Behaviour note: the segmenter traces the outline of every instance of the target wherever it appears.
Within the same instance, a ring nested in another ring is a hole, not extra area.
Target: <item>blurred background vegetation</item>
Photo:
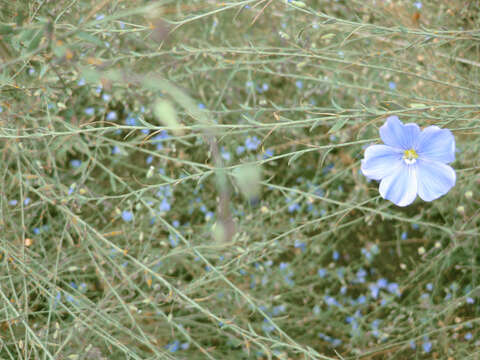
[[[475,1],[340,0],[150,1],[116,0],[0,1],[0,359],[476,359],[479,355],[479,146],[479,3]],[[445,196],[429,204],[419,200],[407,208],[398,208],[378,196],[378,183],[367,181],[358,170],[365,146],[378,141],[378,127],[392,114],[423,127],[434,124],[451,129],[457,140],[457,185]]]

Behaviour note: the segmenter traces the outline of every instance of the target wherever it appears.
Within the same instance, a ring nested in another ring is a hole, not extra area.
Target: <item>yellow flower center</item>
[[[408,164],[412,164],[416,162],[416,160],[418,157],[418,155],[414,149],[411,149],[404,151],[404,155],[403,157],[404,161]]]

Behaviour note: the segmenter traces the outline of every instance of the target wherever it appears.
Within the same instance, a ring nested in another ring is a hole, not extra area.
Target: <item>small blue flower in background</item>
[[[228,162],[231,158],[231,155],[223,146],[220,151],[221,155],[221,156],[224,160]]]
[[[171,209],[171,205],[170,204],[166,198],[163,198],[160,205],[159,206],[159,210],[162,212],[166,212],[170,210]]]
[[[108,112],[108,113],[106,117],[107,120],[112,121],[117,119],[117,113],[115,111],[112,111]]]
[[[390,81],[388,85],[390,86],[388,87],[392,90],[395,90],[396,88],[396,83],[392,81]]]
[[[340,256],[338,252],[338,251],[335,250],[332,255],[332,259],[335,261],[336,261],[338,260]]]
[[[266,149],[263,155],[263,159],[266,159],[272,157],[274,155],[274,151],[270,149]]]
[[[117,146],[115,145],[112,150],[111,153],[112,155],[121,154],[121,149]]]
[[[319,268],[317,272],[318,276],[320,276],[322,278],[324,278],[327,274],[327,270],[322,268],[320,268],[320,270]]]
[[[297,239],[296,241],[295,239],[294,247],[297,248],[301,249],[301,250],[303,253],[306,249],[306,245],[305,243],[300,241]]]
[[[240,155],[244,153],[245,151],[245,147],[243,146],[238,146],[236,150],[237,155]]]
[[[156,149],[158,150],[162,150],[163,148],[163,142],[169,138],[168,132],[166,130],[162,130],[151,139],[151,143],[157,144],[156,145]]]
[[[261,142],[256,136],[252,136],[254,137],[247,137],[247,139],[245,141],[245,146],[247,150],[258,150],[256,149],[260,146]]]
[[[428,337],[424,337],[424,341],[422,345],[422,348],[425,353],[429,353],[432,349],[432,343],[430,342]]]
[[[137,124],[136,118],[132,117],[134,116],[129,115],[126,119],[125,122],[126,125],[132,126],[136,126]]]
[[[414,5],[419,11],[422,7],[422,3],[420,2],[415,2]]]
[[[94,115],[95,111],[96,110],[92,107],[87,107],[89,108],[86,108],[84,112],[85,112],[86,115],[90,116]]]
[[[456,179],[455,171],[447,164],[455,161],[455,140],[450,130],[440,128],[436,126],[430,126],[421,131],[418,125],[413,123],[404,124],[395,116],[390,116],[380,130],[380,137],[386,145],[371,145],[365,151],[365,156],[362,161],[361,172],[368,178],[381,181],[379,191],[383,198],[391,201],[398,206],[406,206],[412,203],[418,194],[423,201],[432,201],[444,195],[455,185]]]
[[[181,343],[177,340],[174,341],[166,345],[165,347],[169,352],[173,353],[179,350],[180,344]]]
[[[76,168],[80,167],[82,163],[81,161],[77,159],[74,159],[70,161],[70,165],[75,168]]]
[[[125,222],[129,222],[133,220],[133,213],[129,211],[125,210],[122,213],[122,218]]]

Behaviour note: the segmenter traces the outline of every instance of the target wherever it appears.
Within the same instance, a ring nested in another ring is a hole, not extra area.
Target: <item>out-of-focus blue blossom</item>
[[[294,247],[297,248],[301,249],[301,250],[303,253],[306,249],[306,244],[303,242],[298,241],[300,240],[295,240]]]
[[[266,149],[263,155],[263,159],[266,159],[272,157],[274,155],[274,151],[271,149]]]
[[[166,212],[170,211],[171,207],[170,203],[168,202],[167,198],[163,198],[159,206],[159,210],[162,212]]]
[[[378,295],[380,290],[377,284],[370,284],[369,287],[371,294],[371,296],[375,299],[377,299]]]
[[[360,304],[365,304],[367,299],[366,296],[362,295],[360,295],[357,299],[357,303]]]
[[[321,276],[319,277],[324,278],[327,274],[328,273],[326,269],[322,268],[320,268],[320,270],[319,268],[317,272],[318,276]]]
[[[18,204],[18,201],[14,199],[9,201],[9,205],[14,206]]]
[[[212,211],[208,211],[205,215],[205,220],[208,221],[214,218],[214,213]]]
[[[467,332],[464,336],[464,339],[468,341],[472,339],[473,337],[472,333],[471,332]]]
[[[332,255],[332,259],[335,261],[338,261],[340,256],[338,252],[338,251],[335,250]]]
[[[368,262],[371,262],[373,259],[373,254],[365,248],[362,248],[361,251],[362,255],[365,257]]]
[[[201,103],[198,103],[197,105],[198,109],[202,109],[200,110],[206,109],[206,108],[205,104]]]
[[[78,82],[77,83],[78,86],[83,86],[87,83],[86,82],[84,78],[80,78]]]
[[[332,163],[331,163],[327,165],[322,169],[322,174],[325,175],[329,172],[334,168],[334,164]]]
[[[426,285],[426,289],[431,292],[433,289],[433,284],[431,283],[427,283]]]
[[[303,82],[301,80],[297,80],[295,83],[295,84],[298,89],[302,89],[303,87]]]
[[[261,143],[261,141],[255,136],[251,137],[247,137],[247,138],[245,141],[245,146],[247,150],[257,150]]]
[[[277,316],[282,313],[285,312],[286,308],[286,306],[282,304],[283,305],[280,305],[273,307],[272,312],[273,315],[276,316]]]
[[[265,318],[262,325],[262,330],[266,333],[270,333],[274,331],[275,329],[275,328],[271,322],[267,319]]]
[[[86,115],[90,116],[94,115],[95,111],[96,110],[92,107],[88,107],[87,109],[86,107],[84,111]]]
[[[288,212],[291,213],[295,212],[296,211],[300,210],[300,205],[296,202],[294,202],[288,205]]]
[[[112,121],[117,119],[117,113],[114,111],[109,111],[107,114],[106,118],[108,121]]]
[[[388,282],[385,278],[381,278],[377,280],[377,286],[380,288],[386,288],[388,284]]]
[[[392,294],[400,295],[401,294],[399,288],[398,284],[394,282],[390,283],[389,283],[387,287],[387,290]]]
[[[341,345],[342,344],[342,340],[340,339],[336,339],[336,338],[332,340],[331,343],[333,347],[337,347]]]
[[[162,150],[163,148],[163,142],[167,139],[169,138],[168,132],[166,130],[162,130],[152,138],[151,143],[156,144],[156,149],[158,150]]]
[[[122,218],[125,222],[129,222],[133,220],[133,213],[130,211],[124,210],[122,213]]]
[[[403,233],[402,231],[401,238],[402,240],[406,240],[408,236],[408,234],[405,230]]]
[[[414,3],[414,5],[419,11],[422,7],[422,3],[418,1]]]
[[[474,304],[475,300],[471,297],[466,297],[466,303],[469,304]]]
[[[135,126],[137,125],[137,121],[136,118],[131,115],[128,115],[126,119],[125,120],[125,124],[129,126]]]
[[[356,275],[356,279],[357,277],[358,282],[363,283],[365,282],[365,277],[368,275],[365,269],[361,268],[357,271]]]
[[[228,162],[231,158],[231,156],[230,152],[226,151],[224,147],[222,147],[220,151],[221,155],[224,160]]]
[[[395,90],[396,88],[396,83],[394,81],[390,81],[388,85],[391,90]]]
[[[287,273],[284,277],[284,281],[288,284],[286,285],[293,286],[294,286],[294,282],[292,278],[293,274],[294,276],[293,272],[289,271],[291,272]]]
[[[121,154],[121,149],[117,146],[115,145],[112,150],[111,153],[113,155]]]
[[[177,236],[172,234],[169,235],[169,240],[170,244],[172,247],[173,248],[177,246],[178,246],[179,242],[179,240]]]
[[[153,156],[149,155],[146,160],[146,162],[148,165],[151,164],[153,160]]]
[[[102,95],[102,99],[106,102],[110,101],[111,97],[111,95],[105,93]]]
[[[329,306],[336,306],[340,307],[341,305],[336,299],[331,296],[326,295],[324,298],[325,303]]]
[[[178,340],[174,340],[174,341],[166,345],[165,347],[169,352],[173,353],[178,351],[180,346],[180,342]]]
[[[432,349],[432,344],[429,340],[427,336],[426,338],[425,336],[424,341],[422,345],[422,348],[425,353],[430,353],[430,352]]]
[[[236,150],[237,155],[240,155],[244,153],[245,151],[245,147],[243,146],[238,146]]]
[[[80,160],[76,159],[72,159],[70,162],[70,165],[75,168],[77,168],[81,166],[82,162]]]

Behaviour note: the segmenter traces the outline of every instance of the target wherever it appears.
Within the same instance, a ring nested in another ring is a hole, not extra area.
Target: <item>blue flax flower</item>
[[[418,125],[413,123],[404,124],[395,116],[390,116],[380,130],[380,136],[385,144],[369,146],[365,151],[365,156],[362,161],[361,170],[366,177],[380,181],[379,191],[382,197],[393,202],[398,206],[406,206],[412,203],[418,194],[423,201],[432,201],[444,195],[455,185],[456,179],[455,171],[447,164],[455,161],[455,140],[450,130],[440,128],[436,126],[430,126],[421,131]]]

